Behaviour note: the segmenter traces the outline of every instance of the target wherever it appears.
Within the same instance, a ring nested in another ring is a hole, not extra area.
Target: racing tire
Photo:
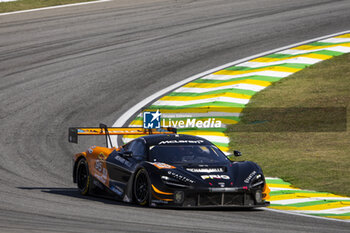
[[[90,175],[88,165],[86,160],[84,159],[80,159],[77,165],[76,176],[77,185],[79,192],[83,195],[88,195],[90,192],[92,184],[92,178]]]
[[[145,169],[141,168],[143,169],[138,170],[138,172],[136,174],[133,185],[133,195],[136,202],[138,204],[142,206],[148,206],[150,202],[151,198],[151,194],[150,183],[148,174]]]

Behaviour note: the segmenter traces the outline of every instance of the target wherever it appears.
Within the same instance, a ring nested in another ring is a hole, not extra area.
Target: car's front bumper
[[[269,206],[270,203],[264,200],[258,200],[254,197],[257,190],[244,190],[240,188],[235,188],[208,188],[201,190],[197,189],[193,190],[175,190],[171,196],[170,195],[165,199],[159,197],[159,195],[155,195],[152,197],[151,206],[163,206],[182,207],[186,208],[197,207],[249,207],[247,208],[264,207]]]

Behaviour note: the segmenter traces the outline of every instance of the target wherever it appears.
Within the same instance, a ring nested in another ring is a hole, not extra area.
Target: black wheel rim
[[[135,196],[138,202],[139,203],[144,204],[148,196],[148,183],[146,174],[144,172],[140,172],[135,182]]]
[[[83,164],[81,164],[78,168],[78,187],[80,190],[84,190],[87,184],[88,176],[87,169],[85,165]]]

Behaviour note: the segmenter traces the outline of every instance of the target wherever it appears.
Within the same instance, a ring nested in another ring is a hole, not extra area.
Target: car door
[[[142,161],[145,156],[145,143],[141,139],[137,139],[125,145],[124,145],[120,151],[115,151],[110,155],[106,161],[106,163],[110,180],[110,186],[111,190],[122,196],[129,180],[135,169],[137,164]],[[131,157],[124,156],[125,152],[129,152],[133,152]]]

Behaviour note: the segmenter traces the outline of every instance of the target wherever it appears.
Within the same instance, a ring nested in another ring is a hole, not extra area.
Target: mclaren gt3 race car
[[[140,135],[142,136],[118,148],[93,146],[85,152],[74,155],[73,180],[77,185],[81,194],[86,195],[90,194],[114,197],[116,199],[127,202],[134,202],[144,206],[198,207],[227,206],[252,207],[263,207],[270,204],[266,201],[269,193],[262,170],[256,163],[249,161],[233,162],[212,143],[205,139],[196,136],[176,134],[176,129],[170,128],[151,129],[135,128],[109,128],[101,123],[100,128],[69,128],[69,142],[78,143],[78,135],[106,135],[106,144],[111,143],[110,135]],[[235,151],[234,155],[239,156],[239,152]]]

